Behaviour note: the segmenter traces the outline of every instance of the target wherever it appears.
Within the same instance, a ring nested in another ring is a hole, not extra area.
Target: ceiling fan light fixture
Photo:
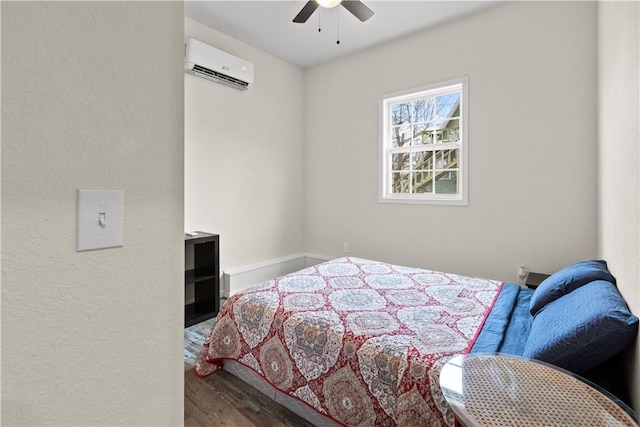
[[[341,0],[315,0],[319,5],[325,8],[332,8],[338,5],[343,1]]]
[[[347,1],[339,0],[308,0],[298,14],[294,17],[293,22],[296,23],[305,23],[318,7],[331,8],[341,5],[362,22],[366,21],[374,15],[374,12],[365,5],[359,0],[351,0]]]

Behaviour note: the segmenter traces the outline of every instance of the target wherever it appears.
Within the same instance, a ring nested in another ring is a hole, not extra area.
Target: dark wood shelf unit
[[[185,328],[214,317],[218,314],[220,306],[220,279],[219,256],[219,235],[197,231],[195,236],[185,234],[185,288],[189,283],[194,285],[194,302],[185,306]],[[190,246],[192,246],[193,264],[187,264],[187,255],[192,253]]]
[[[210,274],[204,275],[201,273],[196,272],[193,268],[192,270],[185,271],[185,283],[197,283],[201,281],[204,281],[209,280],[214,277],[215,277],[215,274]]]

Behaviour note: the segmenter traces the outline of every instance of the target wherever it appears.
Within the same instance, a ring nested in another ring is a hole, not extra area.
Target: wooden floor
[[[206,378],[198,378],[192,369],[201,345],[214,323],[213,319],[185,329],[185,350],[184,354],[185,372],[184,407],[184,426],[189,427],[214,427],[218,426],[239,427],[282,427],[286,426],[297,427],[311,427],[309,423],[273,401],[240,380],[225,371],[218,372]]]
[[[199,352],[202,344],[207,337],[216,319],[211,319],[184,329],[184,363],[185,371],[192,370]]]

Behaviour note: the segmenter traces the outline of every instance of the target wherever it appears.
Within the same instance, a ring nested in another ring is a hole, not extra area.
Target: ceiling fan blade
[[[313,0],[309,0],[305,5],[298,14],[293,20],[294,23],[305,23],[317,8],[319,4]]]
[[[363,22],[367,20],[373,16],[375,13],[360,1],[356,0],[344,0],[340,3],[344,7],[361,21]]]

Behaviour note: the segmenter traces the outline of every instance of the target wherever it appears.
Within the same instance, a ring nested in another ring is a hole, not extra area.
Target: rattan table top
[[[612,400],[595,388],[573,375],[544,363],[507,355],[469,355],[454,357],[443,367],[440,378],[440,384],[445,398],[460,420],[470,427],[531,426],[541,427],[546,426],[639,426],[628,413]]]

